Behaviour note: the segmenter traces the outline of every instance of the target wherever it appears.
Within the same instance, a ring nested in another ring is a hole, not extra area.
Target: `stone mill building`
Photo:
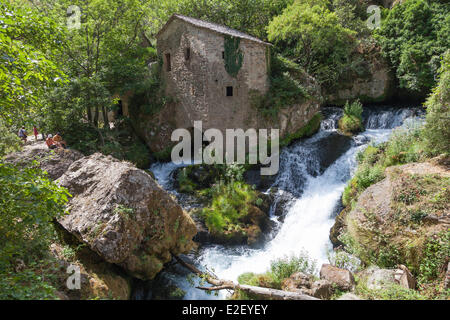
[[[165,86],[166,94],[174,98],[176,103],[176,115],[174,120],[177,128],[191,128],[194,121],[203,120],[203,129],[214,128],[221,130],[229,128],[248,128],[251,124],[255,125],[254,121],[255,115],[250,112],[251,97],[252,93],[263,94],[269,89],[268,69],[270,62],[270,44],[242,32],[220,25],[176,14],[170,18],[157,35],[157,46],[158,54],[163,60],[162,75]]]

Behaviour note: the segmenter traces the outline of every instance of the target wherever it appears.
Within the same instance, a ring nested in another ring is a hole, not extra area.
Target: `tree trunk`
[[[104,123],[104,126],[105,130],[109,130],[110,129],[108,115],[106,109],[106,107],[104,106],[102,106],[102,111]]]
[[[87,118],[89,123],[92,123],[92,110],[90,106],[88,106],[90,105],[86,106],[87,114]]]
[[[207,291],[217,291],[226,289],[233,290],[241,290],[245,292],[261,296],[268,299],[277,300],[320,300],[320,299],[307,295],[295,292],[286,291],[269,288],[260,287],[247,285],[243,285],[235,283],[229,280],[218,279],[214,276],[210,274],[202,272],[194,266],[187,263],[176,255],[173,255],[178,262],[185,267],[195,274],[205,279],[209,284],[214,285],[211,287],[196,287],[199,289]]]
[[[94,125],[97,129],[98,127],[99,113],[99,109],[97,105],[95,108],[95,110],[93,122]]]

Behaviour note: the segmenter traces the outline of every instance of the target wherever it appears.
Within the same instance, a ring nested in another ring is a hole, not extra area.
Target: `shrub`
[[[277,119],[280,109],[301,103],[304,99],[310,97],[307,89],[303,86],[301,78],[304,76],[304,71],[295,63],[280,55],[272,54],[270,72],[270,90],[264,95],[262,95],[258,92],[252,91],[250,94],[251,104],[260,111],[264,117],[269,118]]]
[[[436,279],[440,275],[441,271],[445,268],[445,264],[450,256],[450,231],[445,232],[443,231],[433,237],[429,238],[425,244],[425,247],[419,268],[420,275],[419,280],[421,282],[425,282]]]
[[[52,287],[45,283],[43,278],[39,273],[39,267],[35,264],[44,258],[51,240],[55,235],[52,220],[64,214],[65,206],[69,195],[66,189],[58,187],[54,182],[50,181],[40,169],[30,168],[19,169],[14,166],[0,162],[0,222],[0,299],[29,299],[38,298],[43,299],[54,298]],[[17,268],[24,270],[17,272]]]
[[[393,7],[382,21],[381,28],[376,31],[376,36],[385,54],[393,66],[401,88],[425,94],[435,86],[435,77],[437,72],[439,59],[449,47],[450,23],[450,7],[443,1],[407,0]]]
[[[423,135],[425,139],[425,146],[427,151],[432,154],[450,153],[450,111],[449,107],[450,101],[450,50],[448,50],[442,62],[440,73],[440,78],[439,83],[427,100],[425,104],[427,111],[425,129],[424,127]]]
[[[205,218],[206,225],[210,231],[221,232],[236,228],[240,226],[240,219],[248,214],[249,206],[255,202],[257,198],[256,192],[248,185],[242,182],[235,181],[226,184],[221,182],[212,187],[209,191],[211,198],[212,198],[211,203],[208,207],[203,208],[201,215]]]
[[[237,281],[241,284],[264,287],[268,288],[281,289],[282,283],[284,279],[288,278],[296,272],[301,272],[310,275],[314,274],[316,271],[316,261],[311,259],[306,252],[302,251],[297,255],[285,256],[271,261],[269,270],[261,274],[257,274],[250,272],[240,274]],[[250,295],[239,291],[235,296],[236,299],[261,299],[261,297]]]
[[[2,118],[0,118],[0,158],[7,154],[12,152],[17,151],[20,149],[22,144],[20,139],[15,133],[11,132],[11,129],[6,126],[6,124]]]
[[[371,289],[367,288],[364,284],[358,284],[356,288],[356,294],[366,299],[371,300],[425,300],[425,297],[416,291],[411,289],[407,289],[397,284],[392,284],[386,285],[381,289]]]
[[[362,114],[363,108],[361,103],[357,100],[351,103],[347,101],[344,107],[344,112],[343,116],[339,121],[339,128],[345,133],[355,133],[360,131],[363,129],[362,120]]]
[[[306,252],[302,251],[300,254],[296,255],[287,256],[271,261],[270,272],[273,278],[275,283],[281,284],[282,281],[297,272],[301,272],[307,274],[314,274],[316,271],[316,261],[310,259]]]

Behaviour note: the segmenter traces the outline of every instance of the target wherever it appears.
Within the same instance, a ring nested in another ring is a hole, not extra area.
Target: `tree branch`
[[[205,279],[209,283],[214,286],[210,287],[197,286],[196,288],[206,291],[218,291],[226,289],[233,290],[239,290],[256,295],[264,297],[268,299],[279,300],[320,300],[320,299],[304,294],[299,293],[295,292],[285,291],[276,289],[253,286],[237,284],[232,281],[228,280],[218,279],[210,274],[202,272],[194,266],[186,262],[177,256],[172,254],[178,263],[185,267],[193,273]]]

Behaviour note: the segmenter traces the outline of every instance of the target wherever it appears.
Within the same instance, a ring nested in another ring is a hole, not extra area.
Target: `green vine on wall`
[[[240,42],[240,38],[224,35],[224,53],[225,69],[232,77],[236,77],[239,71],[242,66],[243,60],[243,54],[239,47]]]

